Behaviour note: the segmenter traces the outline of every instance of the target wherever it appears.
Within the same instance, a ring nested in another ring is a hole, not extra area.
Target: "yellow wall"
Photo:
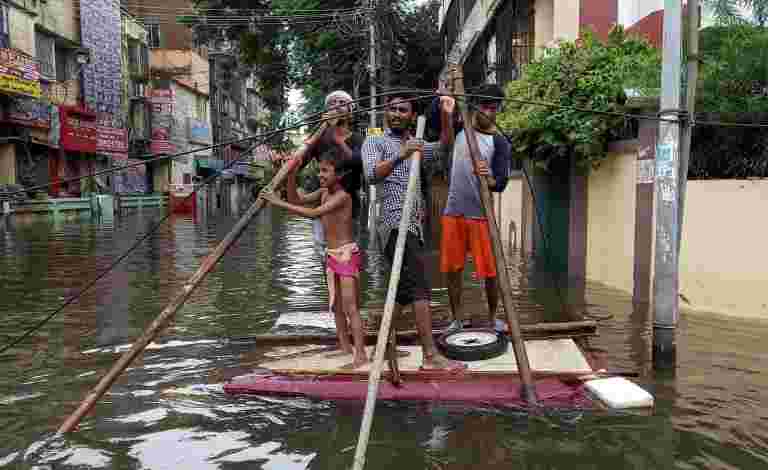
[[[32,56],[35,56],[34,23],[34,19],[29,14],[11,6],[9,10],[10,40],[12,48],[20,50]]]
[[[691,303],[691,308],[747,317],[768,318],[768,248],[766,244],[768,229],[768,218],[765,211],[768,206],[768,180],[714,180],[710,181],[692,181],[688,182],[680,264],[681,274],[680,291]]]
[[[725,180],[697,181],[688,181],[682,249],[680,259],[680,292],[684,297],[681,308],[754,318],[768,318],[768,250],[765,246],[768,229],[768,218],[764,215],[768,206],[768,180]],[[606,163],[590,175],[588,183],[588,203],[587,278],[631,293],[633,289],[636,168],[636,154],[629,153],[621,155],[611,155]],[[653,270],[653,258],[651,254],[651,270]]]
[[[534,39],[537,57],[541,52],[542,48],[546,46],[553,38],[554,33],[553,16],[553,0],[536,0],[534,3],[534,25],[535,37]]]
[[[534,40],[537,57],[541,54],[543,48],[553,46],[557,40],[574,40],[578,38],[579,30],[580,6],[580,0],[535,0],[534,5],[534,24],[535,36]]]
[[[0,184],[16,184],[16,163],[15,144],[5,144],[0,146]]]
[[[559,39],[572,41],[577,39],[579,34],[580,12],[580,0],[553,0],[554,6],[553,13],[554,35],[554,39]]]
[[[600,168],[591,173],[588,180],[587,223],[587,240],[586,273],[587,279],[597,281],[629,292],[633,290],[635,219],[636,153],[611,154]]]
[[[522,177],[510,178],[501,200],[501,210],[502,216],[498,220],[499,227],[503,245],[505,249],[509,246],[510,240],[510,222],[514,222],[516,227],[517,241],[517,248],[520,249],[521,243],[520,239],[522,226],[522,192],[525,181]],[[498,205],[499,196],[494,192],[494,203]],[[514,243],[514,234],[512,240]]]

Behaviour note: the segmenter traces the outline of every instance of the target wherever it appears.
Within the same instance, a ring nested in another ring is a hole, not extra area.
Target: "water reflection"
[[[173,296],[236,221],[228,216],[197,220],[175,216],[112,273],[30,339],[0,358],[0,468],[220,469],[249,468],[336,469],[350,466],[359,429],[362,405],[272,397],[229,397],[220,389],[224,379],[247,371],[267,350],[241,338],[271,330],[281,315],[312,316],[325,309],[327,301],[320,262],[313,248],[309,221],[265,210],[192,295],[167,331],[125,372],[76,433],[64,439],[52,437],[52,432]],[[377,409],[366,469],[558,468],[648,468],[765,468],[768,463],[768,413],[765,406],[767,324],[684,313],[680,325],[677,369],[663,374],[653,371],[649,308],[633,305],[628,295],[588,282],[581,314],[600,319],[600,335],[589,340],[589,347],[605,352],[610,368],[640,372],[639,382],[657,396],[657,407],[651,415],[564,410],[532,416],[512,409],[382,403]],[[0,233],[1,339],[5,342],[36,322],[106,267],[162,216],[150,211],[108,221],[9,221]],[[530,260],[513,258],[511,273],[514,280],[516,306],[527,321],[563,313],[550,278]],[[387,277],[377,253],[363,237],[367,266],[363,279],[363,308],[383,301]],[[436,301],[446,300],[439,275],[434,281]]]

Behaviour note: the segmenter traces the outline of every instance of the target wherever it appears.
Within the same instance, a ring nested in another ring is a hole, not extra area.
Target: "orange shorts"
[[[445,273],[462,271],[465,266],[467,253],[471,252],[474,261],[477,278],[496,278],[495,260],[492,249],[488,224],[487,220],[466,218],[459,216],[442,216],[441,220],[442,228],[440,264],[441,272]]]

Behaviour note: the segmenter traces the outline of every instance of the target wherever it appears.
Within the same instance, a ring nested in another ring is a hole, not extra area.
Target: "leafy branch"
[[[627,89],[642,95],[652,95],[659,87],[661,63],[660,53],[643,39],[627,36],[622,27],[617,26],[610,33],[606,43],[600,41],[588,30],[575,42],[559,42],[558,47],[546,49],[542,57],[525,67],[522,78],[507,84],[506,96],[512,100],[497,119],[502,127],[512,129],[515,137],[512,150],[514,158],[530,159],[536,167],[547,170],[557,161],[574,158],[577,168],[585,172],[597,167],[607,158],[606,145],[627,124],[624,117],[576,110],[584,109],[606,112],[622,112],[627,98]],[[560,106],[555,108],[538,105],[534,102],[552,103]]]

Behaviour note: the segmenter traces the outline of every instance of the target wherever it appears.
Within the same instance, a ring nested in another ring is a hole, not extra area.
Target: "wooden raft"
[[[260,363],[259,367],[275,373],[291,375],[312,374],[322,375],[341,374],[368,375],[370,368],[370,363],[355,369],[348,367],[352,360],[352,354],[338,356],[338,352],[330,352],[326,349],[321,352],[308,352],[304,354],[295,354],[301,352],[299,348],[292,352],[290,348],[281,348],[281,355],[290,355],[292,356]],[[588,374],[593,372],[584,354],[572,339],[556,339],[552,340],[525,340],[532,370],[537,374],[555,375],[560,374],[571,375]],[[468,366],[470,374],[487,375],[518,375],[517,366],[513,350],[510,345],[506,354],[488,360],[465,362]],[[409,354],[405,357],[400,357],[398,362],[401,373],[419,373],[422,362],[422,354],[420,346],[401,346],[397,348]],[[372,347],[367,347],[368,354],[372,358]]]

